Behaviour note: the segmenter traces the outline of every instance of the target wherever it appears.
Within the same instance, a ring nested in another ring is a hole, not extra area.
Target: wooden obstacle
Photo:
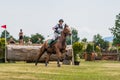
[[[35,61],[37,57],[37,56],[39,53],[41,46],[29,46],[25,45],[27,46],[23,45],[7,45],[7,50],[6,57],[7,61],[11,61],[9,60],[14,61]],[[67,48],[67,53],[63,54],[63,58],[65,58],[65,55],[68,55],[69,59],[71,59],[72,55],[69,45]],[[52,54],[50,58],[51,61],[53,61],[57,60],[57,56],[54,54]],[[44,61],[46,57],[47,53],[44,53],[40,59],[39,61]]]
[[[103,53],[102,56],[102,60],[117,60],[118,54],[116,53]]]

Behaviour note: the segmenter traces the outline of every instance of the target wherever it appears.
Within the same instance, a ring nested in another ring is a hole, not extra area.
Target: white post
[[[72,55],[72,65],[74,65],[74,55],[72,45],[72,27],[71,29],[71,43]]]
[[[6,27],[5,30],[5,63],[6,61],[6,43],[7,45],[6,38]]]

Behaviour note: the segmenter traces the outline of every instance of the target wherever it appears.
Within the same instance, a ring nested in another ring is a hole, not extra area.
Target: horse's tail
[[[40,53],[39,53],[37,58],[35,62],[36,67],[37,65],[37,64],[40,58],[44,53],[45,52],[45,48],[44,44],[43,44],[40,49]]]

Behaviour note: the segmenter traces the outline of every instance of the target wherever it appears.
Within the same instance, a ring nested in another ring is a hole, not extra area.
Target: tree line
[[[92,41],[96,47],[97,46],[98,46],[102,48],[103,49],[107,49],[109,46],[109,42],[108,41],[104,41],[101,35],[99,34],[95,35],[94,36],[93,41]],[[23,38],[25,43],[26,43],[30,40],[29,39],[31,40],[33,44],[36,43],[37,43],[39,37],[41,39],[40,42],[41,43],[43,43],[45,38],[44,37],[42,34],[36,33],[37,34],[33,34],[30,36],[24,35],[24,37]],[[80,41],[80,37],[78,35],[78,30],[74,28],[72,28],[72,44],[76,42],[79,42]],[[19,40],[15,38],[7,31],[6,32],[6,37],[8,42],[11,37],[17,42],[19,41]],[[71,36],[68,36],[66,40],[67,45],[71,45]],[[83,38],[82,40],[81,38],[81,42],[88,43],[87,38]],[[5,29],[1,34],[1,38],[5,38]]]
[[[111,28],[109,28],[109,29],[113,35],[114,39],[113,40],[113,45],[116,46],[120,45],[120,14],[118,14],[117,16],[116,14],[115,26]],[[109,42],[104,40],[100,34],[97,34],[93,36],[93,41],[91,42],[93,42],[95,46],[99,46],[100,47],[104,50],[106,50],[109,46]],[[24,41],[27,42],[30,38],[32,42],[32,43],[36,43],[39,37],[41,40],[41,42],[42,44],[45,38],[42,34],[36,33],[37,34],[33,34],[30,36],[24,35]],[[72,43],[79,42],[80,41],[80,37],[78,35],[78,30],[74,28],[72,28]],[[16,41],[17,43],[18,41],[18,39],[15,39],[7,30],[6,32],[6,37],[8,41],[11,37]],[[71,38],[69,35],[66,40],[67,44],[70,45],[71,43]],[[1,38],[5,38],[5,29],[1,34]],[[83,38],[82,40],[81,38],[81,42],[83,42],[88,43],[87,38]]]

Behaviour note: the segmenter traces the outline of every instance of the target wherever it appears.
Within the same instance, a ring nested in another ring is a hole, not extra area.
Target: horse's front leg
[[[50,55],[52,54],[48,53],[46,57],[45,64],[45,66],[47,66],[50,58]]]
[[[58,58],[57,62],[57,66],[60,67],[61,67],[60,63],[60,59]]]
[[[59,49],[56,49],[56,53],[58,58],[57,61],[57,66],[60,67],[61,67],[60,63],[61,57],[61,53]]]

